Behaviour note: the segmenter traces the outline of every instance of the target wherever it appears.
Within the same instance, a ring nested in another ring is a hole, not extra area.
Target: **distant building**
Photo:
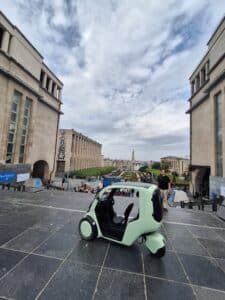
[[[71,171],[91,168],[96,167],[102,167],[102,155],[101,151],[102,149],[102,145],[88,137],[84,136],[83,134],[79,133],[72,129],[60,129],[58,132],[58,142],[57,147],[56,166],[56,175],[61,176],[65,172]]]
[[[17,164],[20,163],[27,163],[31,165],[32,171],[34,177],[40,177],[45,181],[50,178],[54,177],[57,134],[60,115],[61,113],[61,96],[63,84],[49,68],[43,63],[43,57],[17,27],[10,22],[2,12],[0,12],[0,121],[0,162]]]
[[[113,166],[113,160],[108,158],[104,158],[103,163],[104,167],[108,167],[111,166],[109,167]]]
[[[190,151],[192,182],[192,191],[195,192],[209,194],[210,178],[217,181],[219,187],[225,175],[225,101],[225,16],[212,35],[207,45],[209,49],[193,72],[190,78],[191,92],[191,96],[189,100],[191,108],[187,111],[190,115]]]
[[[167,164],[169,167],[169,171],[178,173],[181,177],[184,174],[188,174],[189,170],[190,161],[189,159],[173,156],[168,156],[160,159],[161,164]]]

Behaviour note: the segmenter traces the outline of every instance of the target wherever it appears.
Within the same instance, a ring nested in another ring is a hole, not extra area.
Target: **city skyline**
[[[208,39],[225,13],[225,4],[220,1],[215,7],[213,0],[189,1],[176,1],[172,0],[162,4],[153,1],[147,5],[145,1],[103,1],[99,4],[89,1],[35,1],[29,2],[21,0],[12,1],[10,0],[1,4],[1,9],[22,31],[25,35],[44,56],[48,65],[57,73],[64,83],[63,104],[62,108],[64,115],[61,119],[60,128],[72,128],[99,141],[103,146],[104,157],[130,159],[131,149],[135,148],[135,153],[137,160],[158,160],[163,156],[168,155],[187,156],[189,152],[189,123],[188,116],[184,114],[189,105],[190,89],[187,79],[207,49],[206,44]]]

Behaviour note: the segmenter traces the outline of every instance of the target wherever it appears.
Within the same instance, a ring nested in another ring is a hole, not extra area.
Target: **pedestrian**
[[[66,179],[65,175],[63,175],[62,182],[62,187],[63,187]]]
[[[171,190],[171,183],[169,177],[166,175],[165,170],[162,169],[159,176],[158,176],[157,180],[158,184],[158,189],[159,187],[161,195],[163,202],[163,207],[164,211],[168,211],[168,195],[170,194]]]

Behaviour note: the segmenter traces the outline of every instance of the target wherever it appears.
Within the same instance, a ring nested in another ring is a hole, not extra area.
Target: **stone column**
[[[205,70],[206,74],[205,77],[206,75],[206,80],[210,79],[209,78],[209,62],[208,60],[205,66]]]
[[[6,29],[3,34],[1,49],[5,52],[7,53],[8,52],[9,44],[10,35],[8,31]]]
[[[54,97],[57,97],[57,85],[58,84],[54,83],[54,88],[53,93]]]
[[[59,88],[58,91],[58,99],[61,100],[62,93],[62,89]]]
[[[50,78],[49,82],[48,91],[50,93],[52,93],[52,86],[53,82],[51,78]]]

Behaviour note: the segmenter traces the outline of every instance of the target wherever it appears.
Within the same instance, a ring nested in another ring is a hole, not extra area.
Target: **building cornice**
[[[194,110],[201,104],[209,97],[209,93],[210,93],[212,89],[222,82],[225,78],[225,68],[220,75],[217,76],[212,82],[208,84],[207,88],[203,91],[206,95],[203,96],[195,105],[191,106],[189,110],[185,112],[187,113],[187,114],[192,112]],[[189,101],[192,100],[193,97],[189,99]]]
[[[189,108],[190,109],[186,111],[186,114],[188,114],[192,112],[194,110],[206,100],[208,99],[209,95],[209,93],[208,93],[202,97],[197,103]]]
[[[12,57],[10,56],[2,50],[0,48],[0,54],[1,54],[14,63],[19,67],[28,75],[35,81],[39,84],[40,88],[47,93],[52,97],[58,102],[61,104],[63,103],[56,97],[50,93],[49,92],[47,89],[42,87],[40,81],[41,80],[39,80],[30,72],[22,65],[16,60]],[[58,79],[56,80],[60,80],[52,73],[50,74],[52,74]],[[46,64],[45,67],[47,67]]]
[[[216,79],[212,81],[207,87],[204,92],[207,93],[208,93],[215,87],[225,79],[225,69],[215,78]]]
[[[225,51],[211,68],[210,67],[209,74],[210,74],[214,71],[217,66],[225,59]]]
[[[41,95],[31,87],[28,85],[26,83],[16,76],[11,74],[10,72],[5,70],[1,67],[0,68],[0,74],[4,75],[6,77],[11,80],[12,80],[22,86],[22,87],[26,89],[36,97],[37,97],[38,101],[39,101],[47,106],[59,114],[63,114],[62,112],[53,106],[48,103],[48,102],[44,100],[43,96]]]
[[[203,88],[209,83],[209,79],[208,78],[194,94],[193,92],[193,95],[187,100],[190,102]]]

